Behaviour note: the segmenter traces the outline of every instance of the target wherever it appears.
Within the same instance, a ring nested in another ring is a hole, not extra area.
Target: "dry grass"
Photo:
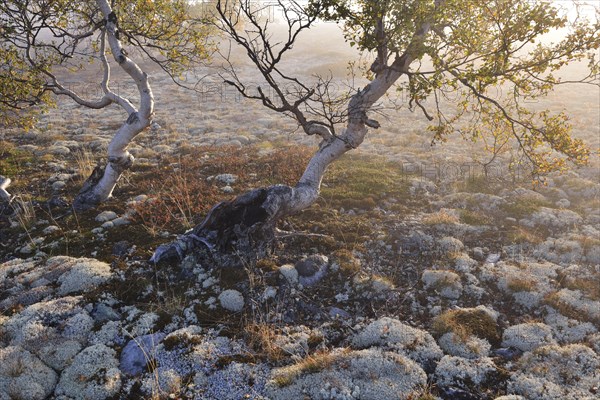
[[[277,334],[273,326],[266,323],[260,323],[252,322],[244,327],[243,331],[246,337],[246,342],[251,349],[256,352],[259,357],[267,359],[268,361],[276,364],[286,359],[288,355],[286,353],[280,346],[276,344],[276,340]]]
[[[440,336],[451,331],[460,338],[465,340],[472,335],[486,339],[492,343],[496,343],[500,340],[500,336],[498,330],[496,322],[487,312],[477,309],[459,309],[455,310],[449,310],[436,317],[433,322],[432,328],[435,335]]]
[[[94,162],[94,158],[92,152],[85,148],[81,148],[75,153],[74,160],[79,184],[83,184],[93,171],[95,166]]]
[[[519,278],[510,278],[507,283],[507,287],[510,291],[515,292],[531,292],[535,290],[537,285],[535,281],[529,279]]]
[[[195,154],[181,155],[177,158],[173,157],[165,157],[159,167],[146,174],[135,178],[140,191],[149,194],[150,200],[136,206],[137,218],[153,236],[163,230],[179,231],[189,229],[198,222],[197,218],[205,214],[217,203],[250,188],[275,184],[295,184],[301,175],[310,156],[312,150],[301,147],[287,147],[259,157],[252,148],[241,153],[238,148],[211,148],[198,150]],[[208,177],[224,173],[238,175],[238,182],[233,185],[235,192],[231,194],[224,194],[217,183],[207,181]]]
[[[320,351],[308,356],[307,357],[292,365],[282,368],[276,372],[274,379],[275,384],[280,387],[290,386],[296,378],[303,374],[308,374],[320,372],[328,368],[339,358],[339,354],[334,354],[328,351]]]
[[[36,221],[36,215],[34,206],[31,198],[27,196],[22,196],[20,195],[15,197],[13,201],[13,208],[15,212],[15,215],[20,225],[24,228],[28,228],[32,226]]]
[[[336,263],[339,267],[341,273],[345,276],[352,276],[359,272],[361,268],[361,264],[359,260],[354,256],[350,250],[344,249],[338,249],[331,254],[331,259],[332,263]]]
[[[507,239],[512,243],[520,244],[525,243],[538,244],[544,242],[544,236],[541,235],[541,233],[527,229],[521,226],[515,226],[508,232]]]
[[[440,211],[435,213],[434,213],[427,216],[423,219],[423,223],[427,225],[452,224],[459,223],[459,219],[456,216],[445,211]]]

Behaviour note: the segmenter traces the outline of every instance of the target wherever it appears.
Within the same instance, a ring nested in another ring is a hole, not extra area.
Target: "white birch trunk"
[[[10,184],[11,183],[11,179],[10,178],[6,178],[0,175],[0,201],[9,202],[11,198],[11,196],[7,190],[6,190]]]
[[[381,70],[367,86],[351,97],[348,107],[348,124],[339,136],[320,134],[325,138],[319,149],[310,160],[302,176],[294,188],[280,185],[254,190],[242,195],[230,202],[221,203],[214,207],[202,223],[172,243],[160,246],[149,261],[157,263],[163,260],[177,257],[181,259],[193,250],[195,257],[206,260],[221,267],[238,267],[262,258],[269,252],[276,224],[280,219],[310,207],[318,198],[323,177],[328,166],[349,150],[357,148],[363,142],[369,127],[377,128],[380,124],[367,118],[367,113],[376,102],[392,87],[402,74],[406,73],[416,50],[429,30],[431,25],[425,22],[415,34],[411,44],[403,56],[397,56],[392,65]]]
[[[97,0],[97,4],[106,20],[106,32],[111,52],[115,60],[119,65],[134,81],[138,89],[140,96],[139,110],[126,100],[108,92],[108,87],[104,88],[108,98],[122,106],[129,114],[128,119],[117,131],[108,148],[108,161],[104,170],[97,168],[86,182],[74,202],[74,209],[81,210],[92,208],[110,198],[115,187],[123,172],[133,164],[134,158],[127,150],[128,146],[136,136],[151,124],[154,112],[154,99],[147,75],[137,64],[127,57],[126,53],[117,37],[118,21],[107,0]],[[106,62],[105,69],[108,74],[108,66]]]

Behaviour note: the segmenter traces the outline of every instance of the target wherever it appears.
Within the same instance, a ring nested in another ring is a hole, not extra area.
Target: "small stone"
[[[230,194],[234,192],[234,189],[230,186],[228,185],[223,187],[222,186],[221,191],[225,193]]]
[[[47,227],[43,230],[43,234],[46,235],[48,235],[58,231],[60,231],[60,229],[59,227],[54,225],[51,225]]]
[[[330,307],[328,314],[331,318],[336,319],[347,319],[351,317],[351,315],[347,312],[337,307]]]
[[[485,262],[487,264],[493,264],[497,263],[500,259],[500,254],[489,254],[486,259]]]
[[[105,229],[110,229],[114,227],[114,225],[113,221],[106,221],[100,226]]]
[[[94,320],[101,323],[109,321],[119,321],[121,317],[119,313],[117,312],[111,307],[103,303],[99,303],[94,306],[91,314]]]
[[[474,247],[476,248],[473,248],[473,258],[476,260],[480,261],[484,261],[485,259],[485,254],[482,248],[478,247]]]
[[[119,217],[111,221],[113,225],[113,227],[123,226],[125,225],[129,225],[131,222],[128,217],[124,216],[120,217]]]
[[[52,184],[52,189],[55,191],[59,191],[63,189],[66,185],[67,184],[63,181],[57,181]]]
[[[111,221],[117,218],[118,217],[116,213],[112,211],[104,211],[102,212],[96,216],[95,220],[98,222],[104,222]]]
[[[328,257],[321,255],[311,255],[296,263],[294,268],[298,271],[299,283],[306,287],[312,286],[321,280],[326,275],[329,261]]]
[[[290,264],[285,264],[285,265],[280,266],[279,271],[289,284],[294,285],[298,284],[298,272],[296,268],[292,265]]]

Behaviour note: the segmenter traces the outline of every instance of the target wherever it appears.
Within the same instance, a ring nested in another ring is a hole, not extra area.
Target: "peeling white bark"
[[[12,179],[4,177],[0,175],[0,201],[10,202],[11,196],[7,190],[6,190],[10,184]]]
[[[101,39],[101,60],[103,64],[104,72],[102,87],[105,94],[101,102],[107,101],[118,104],[127,112],[129,116],[125,123],[118,129],[108,147],[108,162],[101,177],[99,171],[95,171],[75,200],[74,207],[78,209],[84,209],[92,207],[110,198],[115,187],[123,172],[133,164],[134,157],[126,150],[132,140],[142,131],[151,124],[154,112],[154,99],[147,74],[132,60],[128,56],[117,37],[118,27],[117,18],[107,0],[97,0],[97,4],[106,20],[105,32]],[[139,111],[128,100],[111,91],[108,85],[110,74],[110,67],[105,54],[106,39],[116,62],[134,80],[140,95]]]
[[[368,127],[375,128],[380,127],[378,122],[367,118],[367,113],[375,103],[381,99],[385,94],[398,80],[404,73],[408,72],[409,65],[414,61],[416,49],[421,46],[425,37],[431,29],[431,23],[425,22],[415,34],[408,48],[403,55],[397,56],[391,66],[381,69],[374,79],[364,88],[351,97],[348,107],[349,122],[340,136],[325,135],[321,131],[328,128],[318,125],[320,135],[325,138],[324,142],[309,162],[304,173],[293,191],[292,197],[288,206],[289,213],[294,213],[307,208],[317,200],[320,190],[322,180],[327,167],[349,150],[357,148],[363,141],[368,131]],[[436,7],[443,1],[437,0]]]

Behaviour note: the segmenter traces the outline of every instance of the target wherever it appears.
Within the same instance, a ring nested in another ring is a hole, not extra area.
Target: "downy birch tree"
[[[291,1],[278,1],[287,31],[282,39],[271,36],[269,21],[260,18],[260,9],[254,1],[217,1],[219,27],[235,45],[241,48],[265,83],[257,88],[239,78],[234,65],[230,64],[226,81],[247,98],[257,100],[273,111],[294,118],[306,134],[320,136],[321,143],[295,187],[279,185],[256,189],[214,207],[202,223],[173,243],[159,247],[153,257],[153,261],[183,256],[192,250],[202,257],[208,255],[221,266],[240,265],[239,259],[254,260],[268,253],[278,220],[307,208],[317,200],[322,179],[328,166],[346,152],[358,148],[370,130],[379,128],[380,123],[370,115],[384,96],[398,90],[406,93],[410,107],[429,120],[432,139],[442,141],[461,127],[460,133],[468,139],[484,138],[488,135],[497,135],[499,142],[514,145],[527,161],[535,176],[586,163],[591,152],[583,142],[572,137],[566,114],[528,108],[532,99],[543,97],[559,85],[592,85],[597,91],[599,67],[597,55],[600,44],[600,24],[597,10],[585,18],[578,8],[564,9],[560,2],[521,0],[314,0],[305,5]],[[347,41],[360,52],[371,56],[372,63],[364,72],[369,83],[341,97],[331,98],[327,79],[311,84],[285,71],[282,62],[300,36],[321,19],[335,21],[342,24]],[[576,80],[562,80],[556,75],[562,67],[573,62],[587,62],[588,73]],[[447,98],[453,98],[457,106],[451,115],[440,104]],[[559,31],[561,38],[557,41],[545,40],[545,34]],[[500,96],[493,95],[498,87],[503,87]],[[569,11],[578,15],[569,19]]]
[[[210,46],[207,41],[209,30],[206,22],[192,17],[188,3],[182,0],[127,1],[89,0],[80,1],[66,0],[1,0],[0,5],[0,110],[0,125],[19,124],[27,128],[36,122],[33,116],[20,110],[36,105],[54,105],[56,96],[67,96],[81,106],[93,109],[102,109],[115,104],[127,114],[109,145],[106,163],[96,167],[73,202],[75,210],[92,208],[109,198],[123,172],[132,166],[134,158],[126,149],[132,140],[153,122],[155,103],[148,74],[144,70],[140,60],[150,61],[158,65],[175,80],[180,73],[207,58]],[[116,65],[126,73],[139,95],[138,101],[129,100],[111,85],[111,67]],[[64,82],[80,79],[83,87],[101,86],[102,92],[99,98],[91,99]],[[97,81],[88,81],[81,70],[92,64],[101,69]]]

